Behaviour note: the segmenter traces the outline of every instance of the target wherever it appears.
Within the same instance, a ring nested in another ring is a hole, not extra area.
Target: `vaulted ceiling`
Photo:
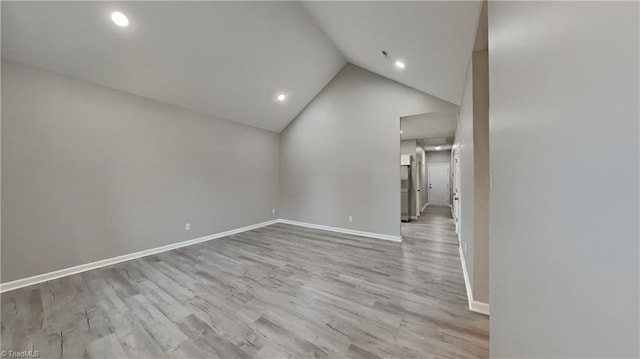
[[[392,79],[455,104],[460,105],[467,67],[474,43],[482,1],[376,1],[314,2],[304,3],[312,16],[329,37],[337,46],[349,62],[385,77]],[[399,70],[392,65],[397,60],[402,60],[406,65],[405,69]],[[389,55],[389,60],[381,54],[384,49]]]
[[[181,107],[276,132],[280,132],[318,93],[348,61],[366,69],[456,104],[460,101],[466,67],[472,50],[481,1],[405,2],[114,2],[4,2],[2,6],[2,56],[17,61]],[[114,10],[128,15],[129,27],[117,27],[109,17]],[[389,51],[391,60],[402,59],[407,67],[401,71],[381,55],[382,50]],[[287,96],[283,102],[276,100],[279,93]]]

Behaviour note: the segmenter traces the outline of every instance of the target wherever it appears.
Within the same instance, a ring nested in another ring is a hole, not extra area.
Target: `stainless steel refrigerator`
[[[411,206],[412,200],[412,190],[411,192],[412,184],[412,177],[411,173],[412,167],[409,163],[408,165],[401,165],[401,220],[406,222],[410,221]]]

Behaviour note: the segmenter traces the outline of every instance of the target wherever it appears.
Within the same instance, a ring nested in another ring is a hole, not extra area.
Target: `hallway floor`
[[[450,303],[455,303],[455,312],[462,310],[466,311],[473,316],[476,324],[475,334],[484,341],[481,346],[487,350],[481,356],[488,357],[489,337],[489,317],[469,311],[463,272],[458,247],[458,240],[455,231],[455,223],[452,217],[452,209],[448,206],[427,206],[419,219],[401,223],[401,234],[403,238],[403,246],[411,246],[413,252],[420,252],[427,261],[434,272],[442,274],[442,283],[447,283],[451,290],[445,300]],[[458,308],[458,303],[462,303],[464,309]]]
[[[401,231],[404,240],[415,238],[416,239],[425,239],[434,242],[445,244],[450,244],[455,246],[455,252],[458,253],[457,243],[457,236],[455,232],[455,224],[451,212],[451,208],[447,206],[427,206],[425,210],[417,220],[411,220],[411,222],[402,222]]]

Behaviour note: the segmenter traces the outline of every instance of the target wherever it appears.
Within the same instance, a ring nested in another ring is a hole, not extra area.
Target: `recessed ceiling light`
[[[280,94],[277,96],[277,100],[282,102],[283,101],[286,99],[286,95],[284,94]]]
[[[400,130],[400,134],[403,134],[403,130]]]
[[[404,62],[400,61],[396,61],[395,64],[396,67],[400,69],[404,69],[406,66]]]
[[[437,146],[436,145],[435,150],[441,150],[442,147],[441,146]]]
[[[111,14],[111,18],[113,22],[117,25],[121,27],[125,27],[129,25],[129,21],[127,17],[123,13],[116,11]]]

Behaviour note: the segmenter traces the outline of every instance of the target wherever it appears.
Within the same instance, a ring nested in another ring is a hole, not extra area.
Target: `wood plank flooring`
[[[396,243],[279,224],[75,275],[2,294],[2,351],[38,350],[42,358],[402,358],[469,358],[488,357],[488,317],[468,311],[463,277],[449,208],[429,207],[420,220],[402,224],[404,242]]]

